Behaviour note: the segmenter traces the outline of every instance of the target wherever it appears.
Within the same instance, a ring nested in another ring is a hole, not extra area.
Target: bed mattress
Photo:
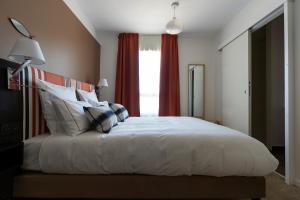
[[[114,127],[109,134],[101,134],[93,130],[74,137],[65,135],[45,135],[36,137],[25,141],[24,170],[36,170],[48,173],[79,174],[140,174],[174,176],[189,175],[228,176],[264,176],[274,171],[278,167],[278,162],[264,145],[260,142],[240,132],[199,119],[188,117],[132,117]]]
[[[50,134],[40,134],[42,135],[38,135],[30,139],[24,141],[24,154],[23,165],[22,167],[27,170],[37,171],[41,171],[40,165],[39,162],[39,155],[42,143],[49,135]]]

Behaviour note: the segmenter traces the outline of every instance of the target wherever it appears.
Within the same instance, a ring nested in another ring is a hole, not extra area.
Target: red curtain
[[[121,33],[118,37],[118,44],[117,67],[116,75],[115,98],[115,102],[124,105],[127,109],[130,116],[140,116],[139,90],[139,49],[138,34],[132,33]]]
[[[178,48],[177,35],[163,34],[161,42],[161,59],[160,78],[160,82],[159,105],[159,116],[180,116],[180,96],[179,79]]]

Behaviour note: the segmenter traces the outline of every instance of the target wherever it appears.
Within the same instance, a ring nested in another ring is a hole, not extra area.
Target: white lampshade
[[[181,33],[183,29],[183,25],[179,20],[174,17],[172,20],[167,23],[166,28],[166,32],[170,34],[177,34]]]
[[[108,84],[107,79],[100,79],[98,83],[98,86],[102,88],[103,87],[108,87]]]
[[[35,40],[28,38],[25,37],[18,39],[11,50],[9,55],[8,58],[19,63],[23,63],[27,61],[27,60],[31,60],[31,63],[37,65],[41,65],[45,63],[45,59],[44,57],[41,49],[38,42]]]

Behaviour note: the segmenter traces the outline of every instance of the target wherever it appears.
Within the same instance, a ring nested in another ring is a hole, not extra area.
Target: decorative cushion
[[[85,110],[86,115],[92,124],[96,129],[98,131],[102,133],[109,133],[112,128],[113,127],[117,125],[118,121],[116,116],[112,110],[108,107],[104,106],[99,106],[101,107],[84,107],[84,112]]]
[[[118,118],[119,123],[120,122],[124,122],[129,116],[127,109],[122,105],[120,104],[110,103],[109,105],[112,110],[113,110],[115,114]]]
[[[86,131],[90,128],[90,122],[86,115],[85,114],[83,107],[90,107],[92,106],[88,103],[83,101],[70,101],[57,98],[53,100],[53,104],[56,110],[57,115],[60,126],[64,129],[64,133],[71,136],[75,136]]]
[[[56,110],[53,105],[53,100],[57,98],[60,98],[64,100],[77,101],[75,90],[74,88],[61,86],[50,83],[45,81],[40,80],[39,79],[37,83],[39,88],[41,88],[39,91],[41,102],[42,111],[44,115],[46,122],[51,134],[57,134],[65,132],[62,126],[61,128],[58,118]]]

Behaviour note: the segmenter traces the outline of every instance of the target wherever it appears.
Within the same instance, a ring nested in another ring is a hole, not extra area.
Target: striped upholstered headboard
[[[20,80],[21,84],[27,87],[22,87],[23,99],[23,139],[27,139],[43,133],[48,132],[48,128],[46,126],[45,120],[42,113],[40,100],[39,95],[39,90],[36,85],[38,79],[47,81],[55,84],[64,86],[68,87],[72,87],[88,91],[92,91],[94,88],[94,85],[78,81],[48,72],[32,67],[25,67],[22,72]]]

